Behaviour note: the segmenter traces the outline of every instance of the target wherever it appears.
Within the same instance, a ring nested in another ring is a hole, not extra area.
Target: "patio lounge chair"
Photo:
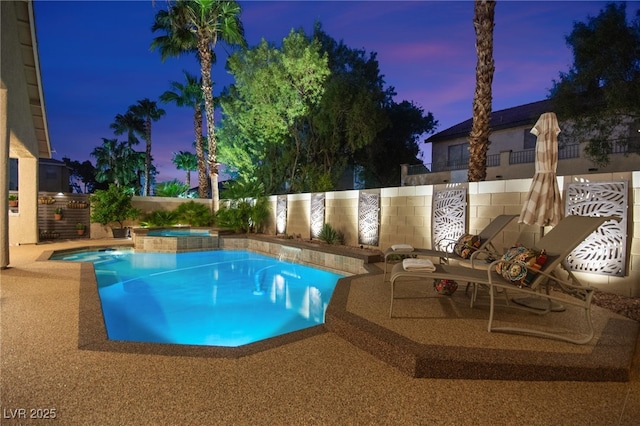
[[[422,272],[406,271],[401,263],[394,266],[391,273],[391,294],[390,317],[393,317],[393,304],[396,284],[402,278],[419,278],[430,284],[435,280],[447,279],[488,286],[490,297],[490,306],[488,331],[516,333],[556,339],[578,344],[586,344],[594,337],[594,330],[591,317],[591,303],[593,295],[593,289],[580,283],[571,271],[565,270],[566,279],[561,278],[558,268],[572,251],[602,224],[612,219],[617,220],[613,217],[592,217],[571,215],[566,217],[540,239],[532,249],[540,251],[544,249],[548,256],[547,260],[531,281],[529,286],[516,285],[495,271],[498,264],[505,266],[505,261],[501,259],[492,262],[488,268],[476,269],[457,265],[437,264],[435,272]],[[542,315],[551,312],[552,301],[581,308],[584,312],[588,330],[583,337],[575,338],[560,334],[556,331],[547,331],[536,329],[512,327],[497,327],[493,325],[496,297],[496,292],[499,288],[504,291],[507,306]],[[546,309],[541,310],[509,303],[507,292],[515,292],[538,297],[546,301]],[[549,281],[555,282],[562,291],[572,297],[560,297],[549,292]]]
[[[457,241],[438,241],[435,246],[441,249],[413,248],[406,250],[394,250],[393,246],[389,248],[385,251],[384,258],[385,263],[383,280],[386,281],[387,269],[389,261],[395,257],[401,258],[418,256],[427,257],[439,257],[443,263],[448,263],[452,259],[461,261],[466,259],[456,254],[454,248],[456,245]],[[519,215],[499,215],[486,226],[478,235],[480,243],[476,250],[483,252],[490,252],[498,254],[498,250],[493,245],[493,241],[515,217]]]

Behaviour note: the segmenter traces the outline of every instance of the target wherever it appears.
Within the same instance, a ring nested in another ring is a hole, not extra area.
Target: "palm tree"
[[[102,138],[103,142],[102,146],[95,147],[90,155],[96,158],[96,180],[99,182],[113,182],[116,186],[120,186],[120,183],[116,175],[115,171],[117,159],[117,155],[118,143],[117,139],[112,139]]]
[[[116,114],[114,121],[109,127],[114,130],[114,135],[121,135],[126,132],[127,134],[127,140],[130,146],[139,144],[138,136],[144,136],[145,132],[144,124],[144,120],[134,114],[130,111],[128,111],[124,114]]]
[[[489,139],[490,129],[489,125],[492,109],[492,82],[495,69],[493,55],[493,36],[495,1],[481,0],[475,0],[474,17],[474,26],[476,34],[476,49],[477,55],[476,78],[476,85],[473,104],[473,115],[472,128],[469,138],[469,151],[468,182],[478,182],[486,179],[486,160],[488,148],[490,143]]]
[[[180,170],[185,170],[187,173],[185,182],[188,188],[190,188],[190,172],[198,169],[198,160],[194,154],[190,152],[186,151],[181,151],[177,153],[173,153],[172,161],[176,166]]]
[[[116,186],[131,187],[135,187],[137,191],[140,187],[138,175],[140,170],[144,169],[143,153],[137,152],[132,149],[128,142],[120,142],[116,139],[112,139],[102,138],[103,142],[102,146],[97,147],[91,152],[91,156],[96,157],[96,180],[99,182],[113,182]]]
[[[172,91],[166,91],[160,96],[160,100],[166,103],[173,102],[179,107],[192,107],[194,111],[193,122],[195,139],[194,140],[197,161],[199,198],[207,198],[209,193],[205,152],[202,134],[202,123],[203,117],[202,110],[204,103],[204,98],[202,94],[201,80],[184,70],[186,84],[173,81],[171,83]]]
[[[246,46],[246,41],[244,37],[244,29],[240,18],[241,8],[236,1],[211,0],[178,0],[170,4],[168,11],[159,11],[156,15],[152,31],[158,30],[165,31],[167,35],[154,39],[151,48],[160,47],[163,60],[169,56],[178,56],[182,53],[195,51],[200,64],[207,125],[208,151],[207,161],[211,178],[212,208],[215,213],[219,207],[217,151],[217,142],[215,134],[214,115],[214,101],[211,76],[211,67],[215,60],[215,48],[219,40],[231,46],[237,45]]]
[[[145,158],[144,177],[145,180],[144,185],[143,196],[148,196],[150,193],[151,169],[151,122],[156,121],[165,115],[165,111],[157,106],[156,102],[145,98],[146,99],[139,100],[137,104],[129,106],[129,111],[144,121],[144,138],[146,142]]]

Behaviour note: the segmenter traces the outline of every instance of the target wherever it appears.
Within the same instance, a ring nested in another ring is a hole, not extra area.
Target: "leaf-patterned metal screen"
[[[452,247],[448,243],[456,240],[465,233],[466,225],[466,189],[446,189],[434,191],[433,200],[432,239],[434,249],[444,250]]]
[[[572,183],[568,185],[566,193],[566,215],[599,216],[612,216],[620,218],[619,222],[614,220],[608,221],[602,225],[571,253],[566,260],[566,266],[574,271],[616,276],[624,276],[626,272],[626,240],[628,193],[627,182],[606,182],[602,183]]]
[[[380,210],[379,206],[380,200],[380,196],[378,193],[364,192],[360,192],[359,196],[358,217],[358,224],[359,244],[363,244],[377,246],[379,237],[379,214]]]
[[[318,238],[324,224],[325,218],[325,193],[315,193],[311,195],[310,218],[310,229],[312,238]]]
[[[283,234],[286,232],[287,216],[287,195],[277,195],[276,216],[276,230],[277,234]]]

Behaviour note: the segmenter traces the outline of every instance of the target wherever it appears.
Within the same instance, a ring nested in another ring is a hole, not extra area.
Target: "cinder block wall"
[[[325,223],[329,224],[335,229],[343,233],[346,245],[354,246],[358,246],[358,233],[357,229],[358,223],[358,211],[359,191],[341,191],[326,193],[325,206]]]
[[[432,213],[431,207],[434,186],[416,186],[412,187],[384,188],[381,192],[381,213],[380,246],[383,250],[394,244],[399,243],[409,244],[415,247],[431,247],[432,241],[431,227]]]
[[[396,243],[404,243],[419,247],[432,247],[432,203],[434,191],[456,187],[467,188],[467,228],[469,233],[477,233],[499,214],[519,214],[528,194],[531,183],[531,178],[471,183],[413,186],[380,189],[380,222],[379,249],[384,250]],[[628,275],[624,277],[613,277],[591,274],[578,274],[579,279],[583,282],[604,290],[629,296],[640,296],[640,171],[635,172],[592,174],[588,175],[588,182],[599,182],[627,180],[630,188],[628,246]],[[344,233],[346,245],[358,246],[358,209],[359,191],[326,192],[325,211],[325,222]],[[310,194],[288,195],[287,234],[310,238]],[[496,248],[508,248],[516,242],[533,245],[540,237],[540,227],[521,224],[515,219],[495,241]],[[557,178],[562,193],[569,182],[585,182],[584,176],[565,176]],[[273,212],[272,219],[275,224],[275,195],[270,198]],[[275,234],[275,226],[269,231]]]
[[[396,243],[410,244],[416,247],[432,247],[432,203],[434,191],[446,188],[462,187],[467,189],[467,230],[471,233],[477,233],[499,214],[519,214],[529,191],[531,179],[515,179],[475,183],[413,186],[380,189],[380,220],[379,249],[384,250]],[[640,296],[640,171],[620,173],[589,174],[587,179],[583,176],[564,176],[558,178],[559,187],[563,193],[566,185],[572,182],[588,182],[628,181],[630,190],[629,199],[627,248],[628,264],[628,275],[624,277],[614,277],[592,274],[577,274],[580,280],[597,288],[628,296]],[[326,192],[325,205],[325,223],[344,233],[346,245],[358,246],[358,213],[359,191]],[[286,234],[310,239],[310,214],[311,194],[289,194],[287,198],[287,221]],[[540,237],[540,227],[519,224],[516,218],[497,239],[495,244],[497,248],[506,248],[518,241],[525,245],[535,243]],[[182,200],[134,197],[134,205],[145,211],[174,209]],[[276,196],[270,196],[271,213],[264,232],[275,235],[276,213]],[[108,229],[92,223],[91,238],[109,237]],[[127,222],[127,227],[136,224]],[[198,200],[206,203],[210,200]]]
[[[304,194],[292,194],[287,197],[287,220],[286,235],[299,236],[304,239],[310,239],[310,214],[311,194],[306,193]]]

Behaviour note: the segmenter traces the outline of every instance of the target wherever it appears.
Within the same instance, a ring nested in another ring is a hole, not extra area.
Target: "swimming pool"
[[[221,250],[171,254],[161,253],[139,253],[132,250],[108,250],[55,254],[51,260],[84,261],[93,263],[98,284],[98,290],[109,340],[235,347],[315,326],[324,323],[324,315],[337,281],[342,275],[298,264],[283,262],[261,254],[238,250],[227,251]]]

